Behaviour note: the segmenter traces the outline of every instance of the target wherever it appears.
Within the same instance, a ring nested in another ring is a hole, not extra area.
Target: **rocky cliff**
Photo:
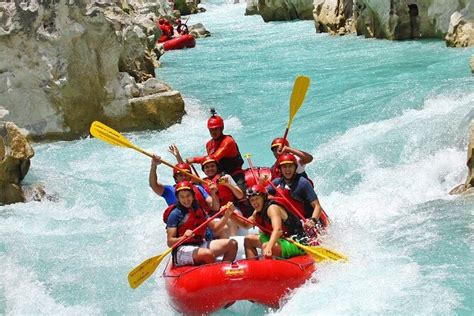
[[[281,21],[299,19],[304,20],[308,20],[312,19],[313,4],[313,0],[247,0],[246,15],[260,14],[265,22],[274,21]]]
[[[155,25],[154,19],[158,16],[172,15],[166,0],[152,1],[88,1],[86,6],[83,1],[65,0],[0,2],[0,103],[8,112],[5,118],[28,130],[33,138],[48,138],[69,139],[87,135],[90,124],[93,120],[101,120],[119,130],[164,128],[178,121],[184,113],[184,102],[179,92],[172,90],[167,84],[154,80],[154,71],[158,65],[157,56],[154,51],[155,41],[160,34]]]
[[[336,34],[354,33],[368,37],[382,38],[396,40],[423,38],[445,38],[448,46],[459,47],[465,47],[474,44],[474,2],[470,0],[452,0],[448,1],[442,0],[314,0],[314,19],[317,32],[325,32]]]

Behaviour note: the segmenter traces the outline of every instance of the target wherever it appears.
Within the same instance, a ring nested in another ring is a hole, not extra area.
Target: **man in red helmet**
[[[318,197],[310,181],[301,175],[296,173],[297,165],[297,158],[292,153],[285,153],[278,158],[277,162],[281,177],[274,179],[272,182],[279,192],[277,193],[272,186],[267,186],[267,191],[272,195],[277,196],[281,195],[287,198],[297,210],[297,211],[307,219],[305,224],[309,227],[313,227],[318,224],[324,227],[328,225],[327,217],[319,202]]]
[[[291,153],[296,156],[297,162],[297,166],[296,173],[301,175],[308,179],[310,179],[305,171],[305,165],[311,163],[313,159],[312,155],[304,151],[294,148],[290,147],[288,140],[279,137],[274,139],[271,144],[271,150],[277,161],[279,156],[285,153]],[[279,167],[276,160],[274,164],[271,168],[272,172],[272,179],[280,177]]]
[[[163,183],[158,182],[156,169],[159,164],[161,164],[161,157],[155,154],[152,160],[149,176],[149,184],[153,191],[160,196],[163,197],[168,205],[176,204],[177,202],[175,194],[175,186],[161,184]],[[220,206],[217,194],[217,188],[215,184],[210,184],[209,187],[210,196],[201,185],[195,185],[196,193],[196,198],[200,203],[202,208],[209,210],[218,211]],[[183,181],[189,181],[191,177],[176,169],[173,169],[173,177],[176,183]],[[176,165],[177,168],[191,173],[191,169],[189,165],[181,162]],[[170,145],[170,152],[172,147]]]
[[[188,27],[187,27],[186,23],[182,23],[181,18],[180,20],[179,18],[175,20],[176,26],[176,30],[179,35],[184,35],[189,33]]]
[[[215,111],[211,110],[212,115],[208,120],[207,125],[212,139],[207,142],[206,147],[207,155],[216,160],[219,170],[231,175],[239,187],[243,190],[245,190],[245,182],[244,171],[241,169],[244,162],[241,155],[237,144],[232,136],[223,134],[224,122],[220,116],[216,115]],[[187,163],[201,163],[206,156],[200,156],[196,157],[187,158]]]

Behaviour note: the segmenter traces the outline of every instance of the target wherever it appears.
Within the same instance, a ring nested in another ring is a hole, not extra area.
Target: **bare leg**
[[[244,241],[244,243],[246,258],[258,257],[258,253],[257,248],[261,248],[262,246],[259,236],[260,235],[253,234],[245,236]]]
[[[199,265],[211,263],[215,262],[215,256],[210,249],[204,248],[198,248],[193,251],[193,260],[195,265]]]
[[[282,253],[281,247],[279,243],[278,242],[276,243],[275,244],[272,249],[272,255],[277,257],[281,257]],[[264,243],[262,246],[263,249],[265,247],[267,243]]]
[[[237,249],[238,245],[236,241],[232,239],[219,239],[215,240],[212,240],[210,243],[209,249],[213,254],[213,255],[217,257],[218,256],[223,255],[223,257],[222,261],[233,261],[235,258],[237,253]]]

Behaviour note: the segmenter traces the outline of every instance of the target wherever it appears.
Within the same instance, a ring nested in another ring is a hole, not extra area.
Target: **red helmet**
[[[255,184],[246,190],[246,194],[247,198],[253,197],[254,196],[263,195],[263,196],[267,195],[267,192],[264,186],[259,184]]]
[[[179,169],[189,172],[187,173],[191,173],[191,168],[188,164],[184,163],[179,163],[175,165],[175,168],[173,168],[173,176],[174,178],[177,174],[182,173]],[[176,169],[177,167],[178,169]]]
[[[271,149],[273,150],[274,147],[279,146],[283,147],[284,146],[289,146],[289,141],[284,138],[278,137],[273,140],[271,144]]]
[[[160,26],[161,25],[165,24],[166,19],[164,18],[159,18],[158,23],[159,21]]]
[[[192,182],[188,181],[180,181],[182,182],[178,182],[175,187],[175,194],[177,195],[179,191],[188,190],[192,192],[194,192],[193,190],[193,186]]]
[[[286,164],[295,164],[297,167],[297,160],[295,156],[293,154],[289,153],[284,153],[286,154],[282,154],[278,159],[278,166],[280,166]]]
[[[207,125],[208,129],[219,128],[224,128],[224,122],[222,118],[220,116],[216,115],[212,115],[208,120]]]
[[[217,163],[217,161],[213,158],[210,156],[206,156],[202,162],[201,165],[201,167],[203,167],[207,164],[212,162]]]

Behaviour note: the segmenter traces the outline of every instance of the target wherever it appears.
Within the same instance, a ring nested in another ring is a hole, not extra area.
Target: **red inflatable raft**
[[[308,254],[288,259],[267,259],[259,258],[238,260],[233,263],[216,263],[198,266],[174,267],[170,259],[163,274],[167,291],[170,297],[171,306],[179,312],[186,314],[207,314],[229,306],[239,300],[247,300],[265,305],[274,308],[278,308],[281,300],[289,291],[300,286],[310,278],[316,267],[312,258]]]
[[[187,48],[191,48],[195,47],[196,42],[194,37],[189,34],[185,34],[187,35],[182,35],[178,37],[173,38],[160,43],[161,44],[162,44],[165,50],[170,50]]]

